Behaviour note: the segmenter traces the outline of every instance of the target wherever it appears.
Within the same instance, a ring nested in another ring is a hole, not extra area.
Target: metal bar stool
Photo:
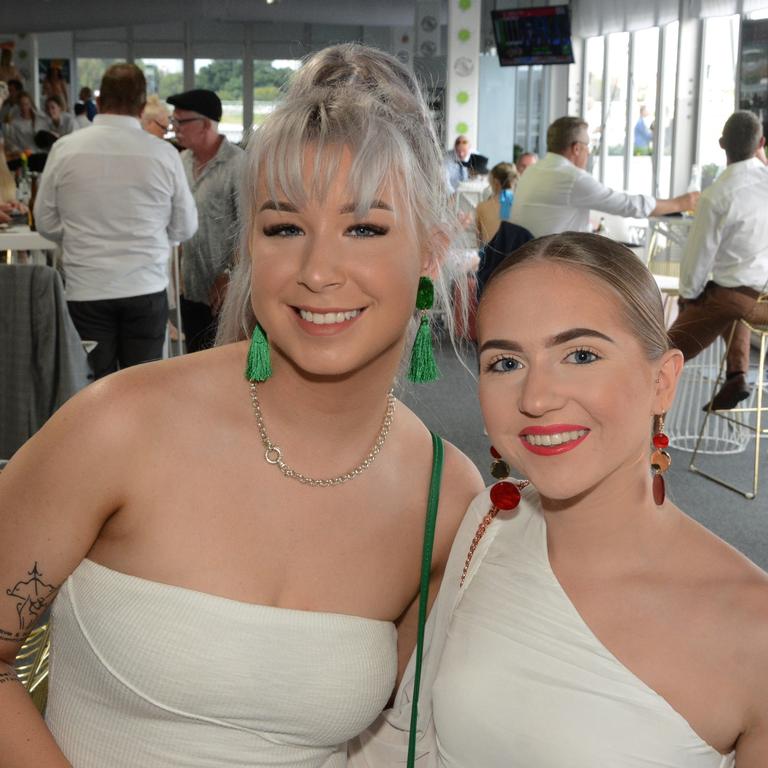
[[[689,465],[689,470],[742,495],[751,500],[757,496],[759,484],[761,439],[768,436],[768,418],[764,419],[764,415],[768,417],[768,379],[765,368],[768,349],[768,324],[758,324],[742,319],[733,322],[717,379],[713,388],[709,407],[706,412]],[[717,476],[703,470],[695,464],[708,419],[713,416],[723,419],[741,428],[754,432],[755,447],[754,451],[753,480],[751,491],[742,489]],[[726,359],[738,323],[742,323],[752,333],[759,337],[759,360],[754,390],[747,405],[723,411],[712,410],[712,400],[725,379]],[[768,292],[763,292],[755,303],[768,305]],[[749,423],[749,414],[755,414],[755,425]]]

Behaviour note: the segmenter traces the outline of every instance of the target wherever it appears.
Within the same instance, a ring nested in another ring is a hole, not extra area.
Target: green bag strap
[[[407,768],[413,768],[415,761],[415,751],[418,715],[418,704],[428,597],[431,568],[433,544],[435,532],[444,454],[444,448],[442,440],[438,435],[431,433],[433,449],[433,461],[424,536],[420,587],[414,685],[412,703],[407,764]]]

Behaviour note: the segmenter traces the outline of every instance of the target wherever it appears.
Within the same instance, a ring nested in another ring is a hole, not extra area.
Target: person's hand
[[[692,191],[679,196],[678,200],[680,204],[680,211],[694,211],[700,199],[701,193],[697,191]]]
[[[11,213],[15,211],[22,213],[28,213],[28,207],[24,204],[20,202],[16,201],[9,201],[0,203],[0,211],[7,213]]]
[[[222,273],[217,276],[209,293],[209,305],[212,316],[217,316],[225,299],[230,277],[228,273]]]

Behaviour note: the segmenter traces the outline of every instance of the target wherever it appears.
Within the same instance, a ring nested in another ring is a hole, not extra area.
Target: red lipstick
[[[545,456],[559,455],[574,449],[584,441],[589,434],[589,430],[586,426],[571,424],[555,424],[544,426],[532,426],[524,428],[519,434],[521,442],[525,448],[536,455]],[[526,439],[528,435],[535,438],[545,438],[549,436],[558,435],[565,439],[557,444],[542,444],[548,441],[540,439],[533,443]],[[574,437],[564,437],[568,433],[582,433]]]

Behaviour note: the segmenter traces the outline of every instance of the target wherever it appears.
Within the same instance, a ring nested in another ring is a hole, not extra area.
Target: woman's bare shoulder
[[[232,400],[223,390],[236,386],[243,390],[243,397],[247,399],[247,384],[243,379],[239,364],[243,358],[236,344],[204,352],[128,368],[92,383],[63,405],[30,442],[35,447],[37,443],[54,443],[61,449],[69,444],[78,451],[89,451],[94,458],[107,453],[114,456],[119,449],[132,450],[137,442],[147,444],[161,436],[165,426],[176,426],[195,412],[214,410]]]

